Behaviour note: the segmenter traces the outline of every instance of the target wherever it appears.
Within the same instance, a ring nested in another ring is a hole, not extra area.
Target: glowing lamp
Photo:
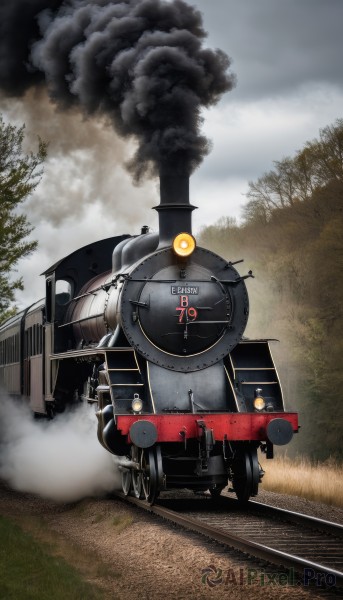
[[[142,401],[139,397],[138,394],[134,394],[134,398],[132,402],[132,409],[134,413],[140,413],[142,410],[143,405]]]
[[[253,402],[255,410],[260,411],[262,411],[265,407],[266,405],[265,401],[263,397],[259,396],[260,397],[256,397]]]
[[[196,242],[194,237],[190,234],[186,233],[180,233],[174,238],[172,246],[175,254],[181,257],[187,257],[191,255],[194,251],[196,246]]]
[[[264,409],[266,405],[265,399],[261,396],[262,389],[261,388],[257,388],[255,391],[255,397],[253,403],[255,410],[260,411],[264,410]]]

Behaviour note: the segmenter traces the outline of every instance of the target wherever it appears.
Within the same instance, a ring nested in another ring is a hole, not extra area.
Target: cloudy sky
[[[272,168],[273,162],[293,153],[307,141],[318,136],[319,129],[342,117],[343,96],[342,39],[343,0],[192,0],[202,13],[210,47],[223,49],[230,57],[237,80],[236,88],[225,95],[216,107],[204,112],[204,133],[212,140],[213,150],[191,179],[191,202],[200,208],[194,214],[194,228],[195,234],[201,226],[216,222],[222,216],[239,217],[249,182]],[[29,143],[37,133],[50,142],[49,157],[40,186],[24,207],[34,229],[34,238],[39,240],[39,249],[32,257],[21,261],[18,272],[24,276],[26,291],[18,297],[18,304],[23,307],[43,293],[43,280],[37,276],[59,258],[80,246],[97,239],[123,233],[137,233],[142,223],[157,228],[156,213],[150,209],[159,202],[156,182],[150,181],[139,187],[133,186],[130,176],[123,166],[134,150],[133,144],[118,138],[112,130],[99,121],[85,121],[77,115],[57,113],[45,98],[30,92],[23,100],[0,98],[0,110],[11,122],[26,123]]]

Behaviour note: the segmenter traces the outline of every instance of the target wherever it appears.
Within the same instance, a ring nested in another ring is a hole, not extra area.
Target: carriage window
[[[56,304],[60,306],[64,306],[65,305],[71,300],[72,296],[72,287],[70,282],[66,280],[57,280],[55,286],[55,292]]]
[[[46,282],[46,318],[47,322],[51,322],[52,318],[52,279],[47,279]]]
[[[42,350],[43,342],[42,338],[43,336],[43,330],[42,325],[38,325],[38,354],[42,354]]]

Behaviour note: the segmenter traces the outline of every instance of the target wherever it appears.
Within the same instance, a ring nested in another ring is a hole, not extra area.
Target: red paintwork
[[[179,433],[183,430],[187,439],[200,437],[199,424],[202,421],[208,429],[212,429],[214,437],[216,441],[224,440],[225,436],[228,441],[241,441],[256,440],[263,441],[267,440],[266,432],[266,428],[269,422],[276,418],[281,418],[290,422],[294,432],[298,431],[298,413],[281,413],[232,413],[210,414],[179,414],[157,415],[118,415],[116,418],[117,427],[123,435],[129,435],[129,430],[133,423],[139,420],[151,421],[156,427],[158,434],[157,442],[178,442],[183,441],[184,436]]]

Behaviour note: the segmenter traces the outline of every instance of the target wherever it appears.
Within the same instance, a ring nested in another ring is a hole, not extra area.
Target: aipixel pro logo
[[[212,588],[223,586],[227,588],[231,586],[253,585],[261,587],[276,586],[302,586],[306,587],[313,585],[320,587],[331,588],[336,585],[336,577],[334,573],[326,573],[315,570],[311,568],[304,568],[303,573],[296,576],[295,570],[292,568],[286,571],[279,572],[275,570],[269,572],[263,569],[245,568],[234,569],[230,568],[224,570],[212,564],[201,570],[201,578],[202,584]]]

